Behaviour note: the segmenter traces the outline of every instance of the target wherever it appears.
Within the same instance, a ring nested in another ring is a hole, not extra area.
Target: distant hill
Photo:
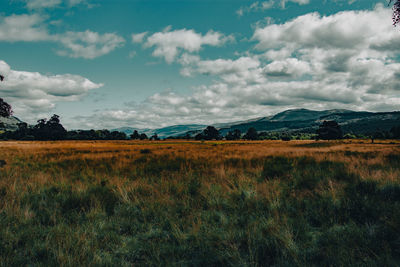
[[[132,134],[136,129],[139,133],[146,133],[146,134],[153,131],[154,130],[146,128],[140,129],[142,128],[126,127],[121,127],[119,128],[111,129],[111,131],[117,131],[126,133],[128,135]]]
[[[253,127],[260,132],[315,132],[323,120],[335,120],[340,124],[344,133],[366,134],[378,131],[389,131],[394,125],[400,125],[400,112],[380,112],[376,113],[372,112],[359,112],[348,110],[336,109],[332,110],[318,111],[303,109],[295,109],[293,110],[288,110],[277,114],[273,116],[261,118],[255,121],[245,123],[233,124],[220,129],[221,134],[225,134],[229,131],[236,129],[246,132],[248,128]]]
[[[223,136],[228,132],[238,128],[244,134],[250,127],[254,127],[259,132],[295,132],[314,133],[321,123],[325,120],[335,120],[340,124],[344,133],[367,134],[377,131],[389,131],[393,126],[400,125],[400,111],[388,112],[360,112],[343,109],[336,109],[319,111],[304,109],[294,109],[281,112],[271,116],[257,118],[241,121],[226,123],[209,124],[218,128]],[[190,124],[192,125],[177,125],[165,127],[157,129],[138,129],[130,127],[117,128],[112,130],[122,131],[130,135],[135,129],[140,133],[145,133],[149,136],[157,133],[160,138],[185,136],[187,134],[193,136],[202,131],[207,125]]]
[[[328,110],[322,111],[317,111],[305,109],[295,109],[291,110],[287,110],[270,117],[266,117],[261,120],[264,121],[299,121],[316,120],[323,116],[328,116],[334,114],[340,114],[349,112],[353,112],[349,110],[339,109]]]
[[[0,116],[0,131],[13,131],[17,129],[18,129],[18,123],[21,123],[22,121],[16,117],[12,116],[8,117],[4,117]]]
[[[371,134],[377,131],[389,131],[394,126],[400,126],[400,111],[388,112],[368,112],[364,111],[360,112],[342,109],[336,109],[320,111],[304,109],[294,109],[281,112],[271,116],[254,118],[247,120],[234,122],[209,124],[217,128],[223,136],[230,131],[237,129],[244,133],[252,126],[259,132],[276,132],[299,133],[314,133],[321,123],[325,120],[334,120],[340,124],[344,133],[363,134]],[[131,135],[135,129],[140,133],[144,133],[150,137],[156,133],[160,138],[173,137],[183,137],[186,135],[194,136],[199,133],[209,125],[189,124],[187,125],[176,125],[154,129],[145,128],[123,127],[110,130],[113,131],[119,131]],[[0,132],[5,131],[14,131],[22,121],[16,117],[11,116],[9,117],[0,117]]]
[[[129,127],[124,127],[113,129],[111,130],[114,131],[119,131],[124,132],[128,135],[132,134],[136,129],[139,133],[145,133],[145,134],[150,137],[156,133],[160,138],[164,138],[172,136],[184,136],[187,132],[201,130],[208,126],[206,125],[202,125],[193,124],[189,125],[177,125],[171,126],[155,129],[144,129]]]

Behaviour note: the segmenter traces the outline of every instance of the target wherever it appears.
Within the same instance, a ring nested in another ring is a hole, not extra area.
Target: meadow
[[[236,141],[157,141],[112,141],[0,142],[0,159],[6,163],[0,169],[0,266],[227,266],[400,266],[400,141],[377,141],[373,144],[362,140],[340,141]]]

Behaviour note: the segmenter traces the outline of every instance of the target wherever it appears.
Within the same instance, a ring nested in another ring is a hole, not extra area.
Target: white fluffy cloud
[[[83,0],[64,0],[66,1],[58,0],[26,0],[26,6],[27,8],[32,10],[36,9],[53,8],[63,5],[63,4],[67,6],[67,7],[71,7],[79,4],[85,1]]]
[[[78,58],[78,57],[82,58],[91,59],[107,54],[119,47],[123,46],[125,42],[124,38],[121,37],[114,33],[101,34],[87,30],[88,31],[82,32],[68,32],[59,36],[56,38],[66,49],[58,51],[58,55],[68,56]]]
[[[144,39],[144,37],[149,33],[147,32],[141,32],[143,33],[132,34],[132,42],[135,43],[142,43]]]
[[[43,18],[36,14],[29,15],[25,14],[21,15],[13,15],[6,17],[0,17],[0,41],[16,42],[17,41],[46,41],[51,40],[51,36],[48,33],[46,27],[43,26]]]
[[[310,2],[310,0],[281,0],[280,3],[283,9],[284,8],[285,8],[287,2],[291,2],[296,3],[300,5],[302,5],[309,4]]]
[[[282,78],[289,77],[293,78],[294,77],[300,77],[305,74],[310,73],[310,67],[308,62],[299,60],[296,58],[287,58],[284,60],[280,60],[274,61],[271,63],[265,66],[264,71],[265,74],[270,77],[278,77],[282,79]]]
[[[50,34],[45,24],[45,18],[37,14],[28,15],[24,14],[22,15],[13,15],[6,17],[0,17],[0,41],[11,42],[24,41],[22,42],[44,41],[58,43],[62,45],[63,49],[58,50],[58,54],[64,56],[68,56],[76,58],[82,58],[91,59],[105,55],[124,45],[125,39],[115,33],[106,33],[102,34],[88,30],[81,32],[68,32],[60,34]]]
[[[218,75],[223,80],[228,83],[238,83],[244,85],[254,83],[260,83],[267,82],[263,74],[260,61],[257,58],[253,57],[244,56],[234,60],[228,59],[204,60],[200,60],[200,58],[184,54],[179,61],[183,66],[181,73],[184,76],[192,76],[197,73],[207,75]]]
[[[197,87],[192,94],[180,94],[169,92],[155,94],[142,103],[129,106],[123,109],[103,111],[91,117],[90,121],[96,121],[105,127],[110,126],[131,125],[139,127],[159,127],[173,124],[194,123],[208,124],[215,122],[232,121],[267,115],[290,108],[332,109],[343,108],[355,110],[386,111],[400,109],[400,63],[398,62],[400,38],[399,30],[391,26],[391,11],[379,5],[372,11],[345,11],[329,16],[321,16],[316,13],[304,15],[282,24],[274,24],[256,28],[252,40],[256,42],[255,50],[235,59],[202,59],[197,55],[183,53],[179,56],[174,52],[172,58],[182,65],[181,74],[186,76],[203,75],[211,75],[215,78],[210,84]]]
[[[63,2],[60,0],[27,0],[26,3],[27,8],[32,9],[45,8],[49,8],[54,7],[61,4]]]
[[[204,45],[215,46],[221,46],[233,37],[227,37],[222,34],[218,32],[210,31],[203,35],[192,30],[183,29],[171,31],[168,27],[164,32],[158,32],[151,35],[146,39],[145,46],[149,48],[154,46],[153,56],[159,57],[163,57],[168,63],[172,63],[176,58],[180,50],[181,51],[194,52],[198,52]]]
[[[36,119],[43,112],[47,112],[54,108],[57,102],[62,101],[75,101],[81,98],[89,91],[104,85],[95,83],[81,76],[69,74],[55,75],[46,75],[36,72],[30,72],[14,70],[5,62],[0,60],[0,72],[5,76],[5,80],[0,85],[0,93],[3,98],[12,105],[17,114],[22,118],[28,120]]]
[[[295,49],[304,48],[313,48],[317,47],[327,49],[334,48],[347,49],[365,49],[371,47],[389,45],[399,40],[399,35],[395,28],[390,24],[391,12],[389,9],[385,9],[382,5],[378,5],[374,11],[345,11],[329,16],[322,16],[317,13],[312,13],[300,16],[291,21],[281,24],[275,24],[256,29],[253,39],[259,42],[256,47],[261,50],[276,49],[282,47]]]
[[[251,4],[252,5],[242,7],[238,10],[236,12],[238,16],[243,16],[245,12],[246,13],[252,12],[263,11],[272,8],[275,4],[276,1],[274,0],[268,0],[270,1],[258,2],[258,1]]]
[[[310,0],[271,0],[267,1],[263,1],[261,2],[257,1],[248,6],[244,6],[237,10],[236,12],[238,16],[243,16],[245,13],[258,12],[273,8],[277,6],[280,6],[281,8],[285,8],[287,2],[292,2],[301,5],[309,4]]]

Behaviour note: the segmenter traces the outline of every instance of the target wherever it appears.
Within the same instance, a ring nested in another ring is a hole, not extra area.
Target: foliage
[[[244,139],[251,140],[258,140],[258,135],[257,131],[254,127],[250,127],[247,131],[246,133],[243,137]]]
[[[195,139],[198,140],[220,140],[221,138],[221,137],[218,130],[214,127],[213,126],[209,126],[200,133],[195,136]]]
[[[225,135],[226,140],[240,140],[241,136],[241,131],[238,129],[234,129],[236,130],[230,131],[228,132],[226,136]]]
[[[160,140],[160,139],[157,134],[156,132],[155,134],[150,137],[150,141],[151,140],[157,141]]]
[[[389,5],[393,2],[394,2],[393,7],[393,15],[392,17],[394,27],[395,25],[396,27],[399,22],[400,24],[400,1],[398,0],[391,0],[389,1]]]
[[[135,131],[130,135],[130,137],[132,140],[136,140],[140,139],[140,136],[137,130],[133,130]]]
[[[145,133],[141,133],[143,134],[140,134],[139,139],[142,140],[147,140],[148,138],[146,134]]]
[[[282,135],[281,140],[284,141],[288,141],[292,140],[292,138],[290,134],[286,133]]]
[[[10,117],[13,113],[11,105],[10,105],[1,98],[0,99],[0,117]]]
[[[60,120],[58,115],[54,114],[47,122],[45,118],[37,121],[39,122],[33,128],[32,134],[35,138],[37,140],[61,140],[65,139],[67,132],[64,127],[60,124]]]
[[[82,130],[68,131],[66,138],[68,140],[126,140],[127,138],[126,134],[122,132],[115,131],[111,132],[108,130],[95,130],[91,129],[93,130]]]
[[[317,136],[318,139],[327,140],[341,139],[343,136],[343,134],[340,125],[335,121],[322,121],[324,122],[320,125],[318,131],[317,129],[318,138]]]
[[[390,130],[391,138],[398,139],[400,139],[400,124],[399,126],[395,126]]]

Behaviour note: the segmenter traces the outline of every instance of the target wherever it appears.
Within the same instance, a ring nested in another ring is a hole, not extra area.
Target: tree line
[[[366,136],[355,135],[350,133],[344,135],[340,126],[336,121],[323,121],[315,133],[293,132],[259,132],[253,127],[248,128],[247,132],[243,133],[238,129],[233,129],[229,131],[224,135],[217,129],[213,126],[209,126],[199,133],[192,135],[188,133],[184,136],[166,138],[169,139],[183,139],[206,140],[281,140],[285,141],[294,140],[307,140],[311,139],[320,140],[328,140],[360,138],[382,139],[400,139],[400,125],[394,127],[388,132],[378,130]],[[130,140],[161,140],[156,133],[149,137],[144,133],[140,133],[136,130],[129,136],[124,132],[104,130],[75,130],[67,131],[61,123],[58,115],[54,114],[50,119],[42,119],[38,120],[36,125],[31,126],[23,122],[18,124],[17,130],[0,133],[0,139],[7,140],[7,139],[16,140]],[[13,112],[11,106],[0,98],[0,117],[7,117],[11,116]]]
[[[381,131],[377,130],[367,135],[355,134],[349,133],[343,134],[341,127],[336,121],[323,121],[315,132],[284,132],[280,131],[272,132],[259,132],[253,127],[248,128],[247,132],[243,134],[238,128],[227,132],[224,137],[214,126],[209,126],[201,132],[197,134],[193,138],[189,136],[184,137],[184,139],[207,140],[281,140],[285,141],[296,140],[309,140],[311,139],[320,140],[354,139],[359,138],[364,139],[369,138],[373,140],[376,139],[400,139],[400,126],[395,126],[389,131]]]
[[[75,130],[67,131],[60,122],[60,119],[58,115],[54,114],[50,119],[42,119],[38,120],[36,125],[30,126],[24,122],[17,124],[18,128],[14,131],[6,131],[0,134],[0,139],[7,140],[7,139],[16,140],[126,140],[130,139],[135,140],[135,139],[142,140],[160,140],[156,134],[155,134],[149,138],[146,134],[142,133],[140,134],[136,131],[128,137],[126,133],[118,131],[110,131],[106,129],[102,130]]]

